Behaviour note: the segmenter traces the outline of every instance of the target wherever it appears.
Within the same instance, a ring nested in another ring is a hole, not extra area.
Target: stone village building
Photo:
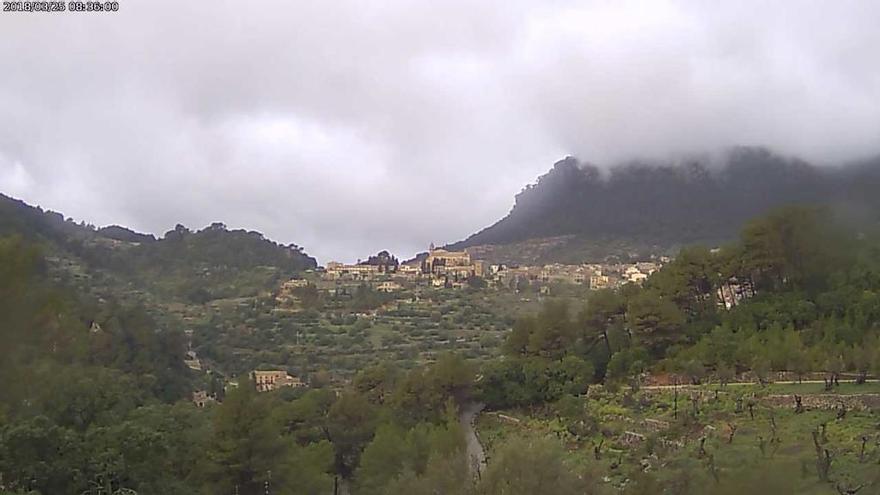
[[[280,370],[270,370],[266,371],[256,370],[251,373],[252,379],[258,392],[262,392],[274,390],[284,386],[295,387],[300,387],[305,385],[298,377],[289,375],[286,371]]]
[[[484,273],[484,265],[482,261],[472,260],[470,254],[466,251],[450,251],[441,248],[437,248],[431,243],[428,254],[422,262],[422,273],[431,277],[433,287],[462,287],[471,277],[482,277]]]

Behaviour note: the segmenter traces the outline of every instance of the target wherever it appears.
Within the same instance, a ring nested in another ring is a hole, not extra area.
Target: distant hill
[[[115,225],[114,225],[101,228],[96,231],[98,235],[111,239],[128,242],[137,243],[151,242],[156,241],[155,235],[149,234],[142,234],[121,226]]]
[[[160,239],[119,226],[111,226],[98,229],[83,222],[76,223],[59,213],[42,210],[15,199],[0,195],[0,236],[19,235],[42,244],[51,258],[59,260],[59,266],[75,268],[76,273],[99,277],[105,281],[105,289],[110,290],[123,286],[128,290],[142,291],[161,299],[185,298],[195,302],[248,295],[271,288],[278,279],[287,278],[305,270],[316,268],[317,262],[296,245],[284,246],[267,239],[258,232],[228,229],[219,222],[199,231],[191,231],[180,224]]]
[[[570,157],[556,163],[550,171],[517,195],[511,212],[501,220],[464,240],[447,246],[453,249],[469,248],[476,255],[492,261],[520,262],[577,261],[600,258],[611,253],[670,251],[681,245],[696,243],[721,243],[733,238],[747,220],[781,205],[806,203],[827,204],[860,221],[876,223],[880,217],[880,159],[840,168],[820,168],[798,159],[784,157],[761,148],[736,148],[719,159],[694,159],[675,163],[645,162],[626,163],[604,172],[598,168]]]

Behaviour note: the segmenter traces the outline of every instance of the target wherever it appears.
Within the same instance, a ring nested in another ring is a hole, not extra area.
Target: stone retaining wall
[[[802,395],[802,403],[804,408],[818,410],[833,410],[839,408],[842,403],[849,410],[880,410],[880,394],[853,394],[847,395],[825,394],[811,394],[809,395]],[[795,402],[794,395],[790,394],[784,394],[782,395],[770,395],[760,399],[761,403],[768,406],[784,408],[786,407],[795,408]]]

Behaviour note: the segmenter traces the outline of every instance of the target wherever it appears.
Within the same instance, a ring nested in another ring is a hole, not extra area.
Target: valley
[[[0,372],[0,495],[880,495],[880,1],[654,1],[322,2],[26,1],[4,1],[0,19]]]
[[[329,262],[322,267],[300,247],[279,245],[256,232],[230,230],[218,222],[196,232],[179,225],[160,238],[119,227],[98,229],[8,198],[0,198],[0,253],[10,274],[4,279],[5,311],[14,316],[4,341],[13,356],[0,370],[11,386],[2,401],[0,432],[0,472],[10,473],[12,494],[29,485],[51,494],[55,487],[96,483],[148,493],[186,493],[190,487],[247,487],[253,494],[274,482],[288,493],[413,493],[440,488],[445,493],[502,493],[511,482],[524,491],[551,488],[554,493],[634,494],[663,493],[739,493],[770,488],[781,493],[853,493],[878,484],[880,387],[878,243],[874,228],[842,220],[834,208],[793,206],[773,210],[746,223],[737,240],[680,248],[672,256],[657,245],[642,251],[618,243],[615,254],[545,256],[584,239],[567,236],[491,247],[435,248],[404,262],[385,250],[355,264]],[[94,449],[93,435],[121,438],[131,427],[160,436],[180,470],[139,471],[129,452],[104,453],[133,467],[91,468],[87,477],[58,467],[59,476],[26,475],[34,459],[9,454],[42,438],[41,458],[73,448]],[[89,399],[79,410],[57,404],[71,393]],[[46,386],[38,393],[19,378],[35,373]],[[261,464],[242,475],[237,457]],[[187,453],[189,448],[210,450],[208,460]]]

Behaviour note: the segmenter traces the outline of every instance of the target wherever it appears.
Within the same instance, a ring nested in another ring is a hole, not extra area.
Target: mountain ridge
[[[550,170],[516,195],[514,206],[504,218],[461,241],[446,245],[450,249],[469,249],[483,252],[493,262],[490,246],[508,246],[529,241],[571,236],[574,244],[607,243],[643,249],[650,246],[661,251],[692,243],[719,244],[733,239],[746,221],[777,207],[793,204],[825,204],[874,224],[879,220],[880,204],[871,186],[880,186],[880,158],[842,167],[819,167],[797,158],[784,157],[763,148],[740,147],[729,150],[717,161],[697,157],[677,162],[631,161],[605,171],[571,157],[556,162]],[[571,250],[562,249],[562,253],[531,257],[532,261],[556,261],[577,256]],[[516,255],[509,255],[505,261],[516,261]]]
[[[63,260],[61,272],[70,272],[69,267],[76,266],[75,272],[115,280],[107,289],[131,286],[170,299],[180,297],[201,302],[219,298],[251,294],[270,287],[279,279],[290,278],[303,271],[316,268],[318,262],[296,245],[282,245],[266,238],[260,232],[228,229],[218,222],[195,232],[179,224],[160,238],[119,226],[96,228],[83,222],[77,223],[56,212],[44,210],[0,193],[0,236],[16,235],[41,244],[53,259]]]

